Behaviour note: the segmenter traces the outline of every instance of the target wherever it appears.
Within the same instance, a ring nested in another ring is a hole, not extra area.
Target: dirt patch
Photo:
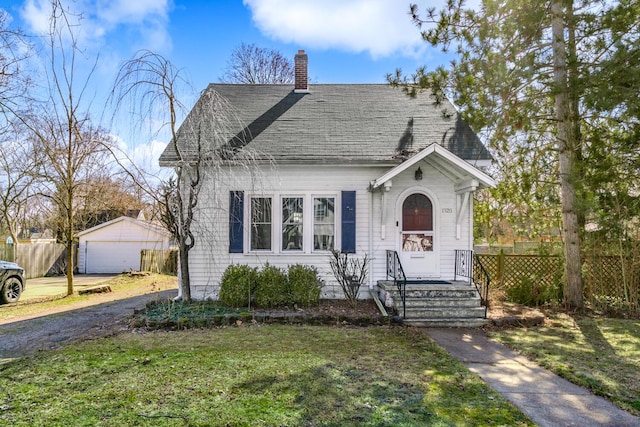
[[[487,312],[487,317],[491,323],[486,327],[526,327],[542,325],[545,321],[545,316],[543,312],[535,308],[529,307],[523,305],[510,303],[501,301],[491,302]]]

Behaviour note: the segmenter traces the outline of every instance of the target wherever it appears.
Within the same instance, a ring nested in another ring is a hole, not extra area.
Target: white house
[[[171,238],[170,233],[156,223],[123,216],[78,233],[79,242],[78,257],[78,273],[120,273],[132,270],[136,271],[140,269],[141,251],[145,249],[168,250],[171,245]]]
[[[340,297],[341,293],[329,267],[329,251],[334,248],[361,258],[366,253],[371,260],[369,282],[370,289],[387,277],[387,251],[395,251],[408,278],[454,280],[455,250],[471,250],[473,242],[473,191],[495,184],[483,170],[493,160],[477,136],[446,100],[438,101],[425,92],[411,98],[400,89],[376,84],[307,84],[307,55],[300,50],[296,57],[296,86],[210,84],[180,129],[202,129],[212,118],[200,104],[215,91],[227,100],[242,124],[233,129],[228,144],[237,151],[251,150],[252,165],[248,168],[237,164],[233,155],[228,159],[225,177],[205,181],[196,216],[196,243],[190,255],[191,294],[195,298],[217,298],[221,274],[231,262],[263,267],[266,263],[282,267],[297,263],[317,266],[326,284],[323,296]],[[178,157],[174,140],[160,157],[160,166],[175,167]],[[178,148],[181,152],[190,132],[179,133]],[[228,146],[223,155],[229,156]]]

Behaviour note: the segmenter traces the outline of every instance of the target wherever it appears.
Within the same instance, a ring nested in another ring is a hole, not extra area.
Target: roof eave
[[[371,189],[374,190],[382,186],[388,181],[392,179],[431,155],[436,154],[440,156],[450,163],[464,171],[472,177],[478,180],[479,188],[490,187],[495,187],[496,183],[494,179],[471,164],[457,156],[439,144],[433,143],[407,160],[393,168],[371,183]]]

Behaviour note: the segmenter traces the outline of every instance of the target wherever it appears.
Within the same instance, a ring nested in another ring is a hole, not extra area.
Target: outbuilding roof
[[[355,164],[398,164],[432,144],[438,143],[457,156],[475,165],[486,165],[491,156],[478,137],[447,100],[438,101],[425,91],[411,98],[400,89],[383,84],[324,84],[311,86],[309,90],[301,93],[294,91],[291,85],[210,84],[178,131],[178,143],[181,149],[194,135],[199,123],[213,120],[214,112],[201,105],[214,93],[222,96],[229,104],[233,113],[239,120],[232,121],[227,137],[231,146],[242,146],[253,150],[255,160],[274,161],[278,164],[296,163]],[[179,160],[174,142],[167,146],[160,158],[160,166],[172,166]]]
[[[77,233],[77,236],[80,237],[91,233],[111,226],[118,223],[123,222],[127,222],[138,226],[148,230],[151,232],[162,235],[166,237],[171,237],[170,232],[164,228],[161,224],[151,221],[143,221],[129,217],[125,216],[122,216],[103,223]]]

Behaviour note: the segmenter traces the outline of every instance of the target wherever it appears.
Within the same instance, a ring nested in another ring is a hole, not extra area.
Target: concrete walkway
[[[488,385],[508,399],[540,427],[591,426],[632,427],[640,427],[640,419],[617,407],[607,400],[598,396],[553,374],[514,352],[505,346],[488,339],[482,330],[474,329],[426,329],[427,334],[453,356],[466,365],[468,369],[480,376]]]

